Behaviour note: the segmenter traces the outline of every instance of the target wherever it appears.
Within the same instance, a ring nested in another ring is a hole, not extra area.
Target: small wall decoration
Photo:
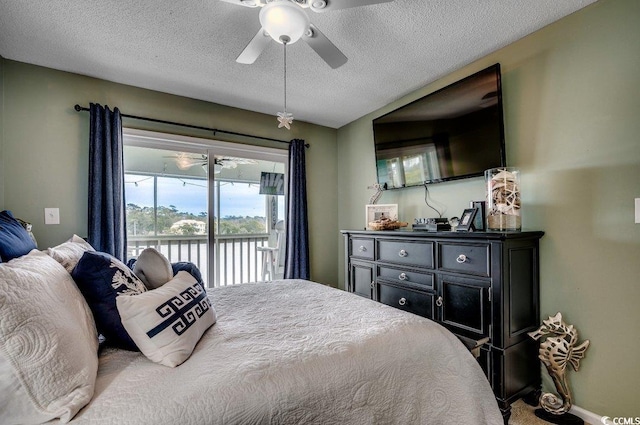
[[[366,206],[366,219],[367,227],[372,230],[394,230],[399,228],[408,226],[408,222],[398,222],[398,204],[370,204]]]
[[[456,231],[466,232],[473,231],[474,219],[478,211],[476,208],[470,208],[464,210],[460,218],[457,226]]]
[[[369,204],[372,205],[377,203],[382,194],[383,190],[381,185],[377,183],[374,183],[373,185],[366,187],[369,189],[374,189],[376,192],[371,196],[369,200]]]
[[[554,424],[584,424],[583,420],[569,413],[572,403],[572,398],[567,375],[569,364],[577,372],[579,368],[580,360],[584,358],[586,349],[590,346],[590,341],[586,340],[578,345],[578,332],[573,325],[568,325],[562,320],[562,316],[559,311],[555,316],[551,316],[543,322],[539,329],[527,334],[534,340],[544,339],[539,348],[539,358],[543,363],[552,379],[560,396],[550,393],[543,393],[540,399],[540,404],[542,408],[535,411],[536,416]]]

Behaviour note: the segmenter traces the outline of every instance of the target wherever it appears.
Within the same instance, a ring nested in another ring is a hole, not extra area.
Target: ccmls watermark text
[[[615,425],[640,425],[640,417],[617,417],[611,418],[607,416],[603,416],[601,419],[601,422],[606,425],[614,424]]]

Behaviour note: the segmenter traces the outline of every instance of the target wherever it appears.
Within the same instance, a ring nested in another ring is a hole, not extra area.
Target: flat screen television
[[[472,177],[481,176],[486,169],[505,166],[506,159],[505,148],[500,64],[495,64],[470,76],[373,120],[377,175],[378,183],[386,190]]]

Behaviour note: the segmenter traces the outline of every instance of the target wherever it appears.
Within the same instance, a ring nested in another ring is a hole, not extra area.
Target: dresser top
[[[393,230],[385,231],[363,230],[341,230],[342,235],[359,235],[389,237],[416,238],[423,238],[434,239],[432,238],[446,239],[450,238],[455,239],[481,239],[502,240],[525,239],[539,239],[544,235],[544,231],[538,231],[530,230],[507,232],[491,231],[458,232],[450,231],[436,232],[432,232],[421,230]]]

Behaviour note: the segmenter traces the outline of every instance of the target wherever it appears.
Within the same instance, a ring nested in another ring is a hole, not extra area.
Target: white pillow
[[[82,238],[74,234],[69,240],[55,247],[45,250],[46,253],[64,266],[70,274],[86,250],[87,251],[95,251],[91,245]]]
[[[139,255],[134,265],[133,272],[145,285],[147,289],[154,289],[158,288],[173,278],[173,272],[172,267],[168,259],[161,253],[154,248],[146,248]]]
[[[191,354],[204,332],[216,322],[216,314],[202,286],[187,272],[179,271],[174,278],[159,288],[136,295],[118,296],[116,302],[123,326],[143,354],[152,361],[168,366],[174,367],[184,362]]]
[[[42,423],[58,417],[65,424],[84,406],[90,401],[93,395],[98,365],[98,339],[93,317],[84,299],[69,274],[59,263],[41,251],[33,250],[29,254],[0,265],[0,350],[0,423]]]

